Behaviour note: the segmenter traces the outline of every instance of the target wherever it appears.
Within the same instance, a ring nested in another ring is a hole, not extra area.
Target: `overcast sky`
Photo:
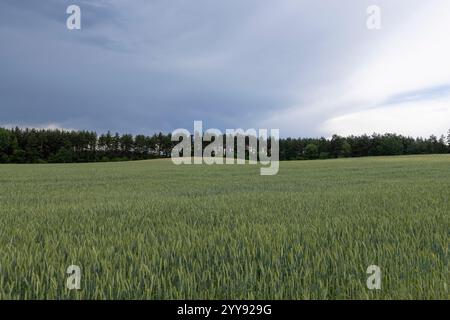
[[[203,120],[205,128],[279,128],[282,136],[329,136],[334,133],[345,135],[378,132],[394,132],[416,136],[445,133],[450,127],[450,0],[335,0],[105,0],[73,1],[52,0],[32,1],[0,0],[0,126],[52,127],[149,134],[160,130],[169,132],[177,128],[192,129],[194,120]],[[74,3],[81,7],[81,30],[67,30],[66,25],[66,7]],[[381,8],[381,30],[367,30],[367,6],[374,4]]]

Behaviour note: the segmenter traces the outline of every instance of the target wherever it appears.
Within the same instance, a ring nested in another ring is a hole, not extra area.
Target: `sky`
[[[180,127],[193,131],[193,120],[202,120],[204,128],[232,129],[237,128],[258,128],[279,129],[281,136],[310,137],[392,132],[414,136],[442,135],[450,128],[450,0],[201,0],[87,0],[81,1],[52,0],[34,1],[0,0],[0,126],[77,129],[139,134],[151,134],[158,131],[169,132]],[[81,8],[81,30],[68,30],[66,8],[73,3]],[[368,30],[366,23],[368,18],[367,7],[377,5],[381,10],[381,30]]]

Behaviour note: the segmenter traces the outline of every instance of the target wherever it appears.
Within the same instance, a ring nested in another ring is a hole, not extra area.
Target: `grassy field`
[[[42,165],[0,165],[0,299],[195,299],[199,298],[250,299],[432,299],[449,299],[450,156],[439,156],[383,157],[282,163],[278,176],[259,176],[259,166],[175,166],[168,160],[114,163]],[[374,263],[382,269],[382,289],[373,291],[366,288],[366,268]],[[65,269],[72,263],[82,268],[81,290],[67,290]]]

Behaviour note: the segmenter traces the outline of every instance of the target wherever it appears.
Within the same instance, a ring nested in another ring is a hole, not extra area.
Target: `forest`
[[[171,140],[171,134],[157,133],[149,136],[113,133],[109,132],[101,134],[91,131],[70,131],[54,129],[25,129],[16,127],[10,129],[0,128],[0,163],[53,163],[96,162],[138,160],[170,157],[172,148],[179,142]],[[353,157],[426,154],[439,154],[450,153],[450,129],[448,135],[437,137],[433,135],[427,138],[420,137],[416,138],[391,133],[353,136],[343,137],[335,134],[330,138],[283,138],[279,140],[280,160],[306,160]]]

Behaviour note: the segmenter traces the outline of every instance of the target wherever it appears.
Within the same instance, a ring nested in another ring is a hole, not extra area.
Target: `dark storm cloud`
[[[198,0],[112,1],[21,1],[5,0],[0,3],[0,125],[9,124],[36,126],[54,125],[70,128],[139,133],[159,130],[170,131],[179,127],[191,128],[194,120],[204,120],[205,126],[221,128],[257,127],[262,124],[275,125],[285,130],[285,134],[315,135],[320,133],[320,123],[327,120],[327,114],[316,108],[313,113],[307,108],[323,98],[324,89],[350,72],[361,59],[357,51],[351,55],[349,49],[366,37],[365,20],[366,1],[323,2],[295,0],[272,1],[268,0],[222,1]],[[82,30],[66,30],[66,7],[71,4],[80,5],[82,13]],[[281,124],[270,120],[285,114]],[[289,112],[295,109],[298,116],[291,117]]]
[[[121,131],[170,130],[178,126],[190,126],[193,120],[202,119],[218,127],[244,125],[268,109],[290,99],[282,92],[277,92],[276,74],[268,75],[274,79],[261,77],[265,61],[264,52],[256,52],[253,58],[260,66],[251,63],[244,67],[238,57],[227,58],[231,49],[220,41],[237,33],[233,26],[234,16],[238,19],[252,11],[256,1],[249,1],[246,6],[220,4],[221,8],[199,1],[197,6],[180,1],[169,7],[160,1],[134,3],[130,6],[120,6],[119,2],[87,1],[59,1],[27,2],[7,1],[1,3],[1,40],[8,44],[1,53],[1,104],[0,117],[3,124],[35,124],[56,123],[63,127]],[[68,31],[65,27],[65,8],[73,2],[82,8],[82,31]]]
[[[183,70],[183,66],[177,66],[178,56],[182,57],[195,51],[186,45],[192,42],[196,47],[201,45],[201,33],[211,30],[182,30],[198,23],[191,18],[188,12],[175,21],[179,14],[177,10],[169,8],[162,13],[170,20],[155,20],[164,6],[156,1],[149,6],[142,3],[142,8],[149,10],[147,15],[136,15],[137,22],[133,22],[133,16],[124,18],[124,14],[139,13],[139,5],[129,12],[130,8],[121,9],[105,2],[79,1],[82,11],[82,31],[69,31],[65,29],[65,7],[72,2],[64,1],[23,2],[7,1],[1,3],[1,41],[7,44],[1,52],[1,105],[0,116],[3,123],[33,124],[56,123],[64,127],[89,128],[103,130],[109,129],[126,131],[147,130],[171,130],[178,125],[188,125],[194,119],[214,119],[219,126],[226,119],[233,123],[236,108],[244,110],[248,105],[265,109],[276,99],[263,93],[256,99],[239,87],[238,83],[230,83],[212,70],[201,75],[196,73],[195,67]],[[147,24],[147,17],[154,21]],[[237,87],[230,91],[229,85]],[[245,111],[241,115],[245,118]]]

